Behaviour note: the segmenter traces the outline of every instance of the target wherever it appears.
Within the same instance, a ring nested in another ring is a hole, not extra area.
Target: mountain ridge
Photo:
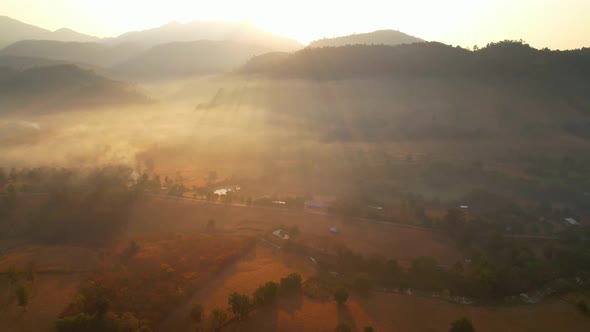
[[[45,40],[68,41],[88,42],[93,41],[99,41],[100,38],[81,33],[68,28],[63,28],[53,31],[20,21],[7,16],[0,16],[0,48],[2,48],[16,42],[24,40]]]
[[[125,104],[143,104],[151,101],[133,85],[127,83],[106,78],[97,74],[91,70],[84,69],[71,64],[55,64],[57,65],[35,66],[23,69],[17,69],[6,67],[0,67],[0,108],[5,112],[42,112],[46,111],[96,107],[108,104],[118,105]]]
[[[394,46],[402,44],[408,44],[425,42],[425,40],[394,30],[377,30],[372,32],[355,34],[331,38],[325,38],[314,41],[309,44],[308,47],[334,47],[359,44],[374,45],[389,45]]]

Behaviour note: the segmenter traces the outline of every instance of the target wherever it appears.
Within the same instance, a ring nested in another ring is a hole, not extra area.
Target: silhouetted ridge
[[[66,65],[52,65],[33,67],[23,70],[6,67],[0,67],[0,106],[4,111],[22,109],[30,111],[47,110],[58,108],[103,106],[110,104],[144,103],[150,100],[129,84],[104,78],[89,70],[82,69],[74,65],[64,64]]]
[[[403,44],[408,44],[424,42],[424,40],[404,33],[399,31],[389,30],[380,30],[375,32],[356,34],[332,38],[326,38],[312,42],[308,47],[334,47],[359,44],[374,45],[388,45],[393,46]]]
[[[275,58],[254,58],[239,71],[243,73],[286,78],[338,79],[351,78],[380,77],[430,76],[465,77],[473,76],[502,77],[526,77],[533,78],[574,76],[581,79],[587,79],[590,69],[590,49],[566,51],[537,50],[524,43],[513,41],[506,41],[492,44],[476,52],[435,42],[419,43],[395,46],[375,45],[352,45],[339,47],[307,48],[279,59]]]

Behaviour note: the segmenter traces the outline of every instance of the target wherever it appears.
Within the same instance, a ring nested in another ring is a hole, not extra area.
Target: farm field
[[[53,331],[56,318],[74,297],[81,281],[87,276],[88,272],[98,264],[101,255],[96,251],[87,248],[64,246],[31,246],[17,248],[6,251],[0,259],[0,271],[6,271],[7,267],[14,266],[23,271],[30,263],[34,267],[35,275],[34,281],[28,282],[30,289],[30,301],[26,312],[16,305],[15,295],[5,296],[12,293],[15,286],[11,285],[6,278],[0,278],[0,308],[0,331],[7,332],[40,332]]]
[[[303,297],[294,297],[281,300],[276,307],[264,309],[256,313],[247,321],[230,326],[227,330],[232,332],[277,331],[332,331],[339,322],[347,322],[356,331],[362,330],[365,326],[372,326],[377,331],[436,332],[447,332],[451,322],[460,317],[469,317],[478,332],[522,332],[588,331],[590,327],[590,320],[575,310],[575,305],[572,297],[551,300],[532,306],[505,307],[493,308],[456,305],[439,300],[403,295],[377,293],[367,298],[353,296],[345,305],[338,305],[335,301],[327,302],[314,301]]]
[[[298,226],[301,233],[300,240],[313,248],[332,253],[344,247],[367,256],[376,256],[397,260],[403,265],[407,265],[412,259],[422,256],[434,256],[442,265],[451,265],[462,259],[461,254],[447,238],[436,233],[419,229],[380,224],[318,214],[303,213],[299,211],[263,208],[226,206],[187,201],[177,201],[170,199],[146,197],[136,204],[130,216],[129,233],[134,234],[148,233],[163,230],[179,232],[204,230],[208,220],[215,219],[217,230],[237,235],[262,235],[281,227]],[[339,234],[330,234],[329,229],[336,226],[339,230]]]

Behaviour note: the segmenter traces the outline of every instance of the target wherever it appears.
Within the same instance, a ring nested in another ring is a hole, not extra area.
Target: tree
[[[12,265],[8,267],[6,271],[6,274],[11,285],[14,285],[18,280],[20,276],[20,271],[13,265]]]
[[[140,249],[140,248],[139,244],[135,241],[131,241],[129,245],[124,251],[122,255],[123,260],[127,260],[133,257],[139,253]]]
[[[26,312],[29,301],[29,296],[30,296],[28,288],[20,284],[16,291],[17,298],[19,306],[23,307],[24,311]]]
[[[8,176],[6,174],[5,170],[2,168],[0,168],[0,189],[2,189],[8,182]]]
[[[213,183],[218,179],[218,175],[216,171],[210,171],[208,175],[207,181],[209,185]]]
[[[359,277],[354,280],[354,285],[355,289],[361,292],[365,293],[369,292],[372,286],[372,284],[370,280],[368,278],[364,277]]]
[[[122,314],[118,321],[117,326],[117,331],[124,332],[135,332],[139,329],[140,325],[140,323],[138,319],[131,313],[127,312]]]
[[[27,264],[25,275],[27,280],[33,282],[34,282],[35,278],[35,265],[32,261],[28,263]]]
[[[337,332],[352,332],[352,328],[346,323],[340,322],[336,327],[334,331]]]
[[[90,329],[90,325],[93,318],[89,315],[85,313],[80,313],[76,315],[64,317],[56,320],[55,325],[57,332],[70,332],[87,331]]]
[[[209,325],[211,330],[214,331],[220,331],[227,321],[228,318],[226,312],[222,309],[216,308],[211,311],[209,318]]]
[[[107,299],[103,298],[101,298],[97,300],[95,305],[97,317],[103,317],[106,315],[110,308],[110,303]]]
[[[340,288],[336,290],[334,294],[334,300],[336,301],[340,304],[342,304],[346,302],[349,296],[349,295],[346,289],[342,288]]]
[[[194,304],[191,310],[190,315],[191,318],[194,323],[199,324],[201,323],[203,319],[203,315],[204,311],[203,306],[200,304]]]
[[[419,257],[413,260],[411,268],[412,272],[419,276],[430,276],[437,271],[438,262],[435,258],[426,256],[427,257]]]
[[[467,221],[466,215],[463,210],[457,208],[453,208],[448,210],[445,216],[444,220],[445,226],[447,230],[452,237],[456,239],[462,234]]]
[[[296,273],[292,273],[286,277],[280,279],[280,288],[281,292],[283,292],[287,293],[297,289],[301,289],[302,278],[300,274]]]
[[[586,315],[590,314],[589,313],[589,309],[585,301],[584,300],[580,300],[577,304],[577,307],[579,311]]]
[[[213,219],[209,219],[207,225],[207,229],[214,229],[216,225],[216,221]]]
[[[234,292],[229,297],[228,302],[231,307],[232,312],[240,318],[238,319],[245,319],[252,310],[253,306],[251,298],[247,295]]]
[[[457,320],[452,323],[451,326],[450,332],[475,332],[475,330],[470,320],[466,318],[462,318],[462,319]]]
[[[257,288],[253,295],[253,301],[255,305],[260,306],[269,304],[275,301],[278,293],[279,288],[279,284],[275,282],[271,281]]]

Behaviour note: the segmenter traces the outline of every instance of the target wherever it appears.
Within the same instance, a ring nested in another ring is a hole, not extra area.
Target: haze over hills
[[[64,28],[54,31],[44,29],[28,24],[19,21],[6,16],[0,16],[0,48],[21,40],[44,40],[67,41],[88,42],[101,40],[99,38],[79,33],[70,29]]]
[[[3,112],[18,111],[22,114],[27,112],[50,111],[55,109],[66,110],[73,108],[84,108],[117,104],[124,104],[145,103],[150,101],[132,85],[102,77],[89,70],[82,69],[73,65],[55,65],[51,66],[43,66],[20,70],[0,66],[0,108]]]
[[[67,62],[56,60],[52,60],[43,58],[29,57],[14,56],[8,55],[0,55],[0,67],[5,67],[22,70],[23,69],[27,69],[31,67],[44,66],[62,64],[68,63]]]
[[[94,38],[92,42],[68,41],[63,40],[85,40],[84,36],[72,30],[64,29],[52,32],[6,18],[7,24],[19,26],[25,33],[10,35],[11,39],[20,39],[0,50],[0,56],[4,57],[0,63],[11,67],[25,68],[34,64],[41,65],[46,64],[40,58],[60,63],[70,63],[95,70],[110,77],[128,79],[174,77],[226,72],[242,65],[254,56],[273,51],[291,51],[300,49],[304,46],[293,40],[274,35],[246,23],[213,22],[171,23],[158,28],[142,31],[126,33],[119,37],[101,40]]]
[[[256,55],[263,54],[271,50],[266,47],[229,41],[220,41],[203,40],[190,42],[180,42],[158,45],[112,68],[117,72],[137,78],[160,78],[186,76],[225,72],[237,68]]]
[[[174,22],[157,28],[141,31],[129,32],[107,41],[109,43],[116,43],[129,42],[153,45],[175,42],[185,42],[201,40],[230,41],[256,45],[269,48],[275,51],[292,51],[303,48],[303,45],[294,40],[279,36],[273,34],[246,23],[226,22],[193,22],[185,24]]]
[[[408,44],[425,42],[425,40],[409,35],[399,31],[391,30],[379,30],[373,32],[357,34],[332,38],[326,38],[311,42],[308,47],[334,47],[359,44],[389,45],[393,46],[403,44]]]
[[[74,63],[83,63],[107,68],[113,66],[141,53],[148,48],[139,44],[127,43],[109,45],[93,42],[67,42],[48,40],[23,40],[10,45],[0,51],[0,55],[4,55],[24,57],[40,57],[48,59],[66,61]]]

